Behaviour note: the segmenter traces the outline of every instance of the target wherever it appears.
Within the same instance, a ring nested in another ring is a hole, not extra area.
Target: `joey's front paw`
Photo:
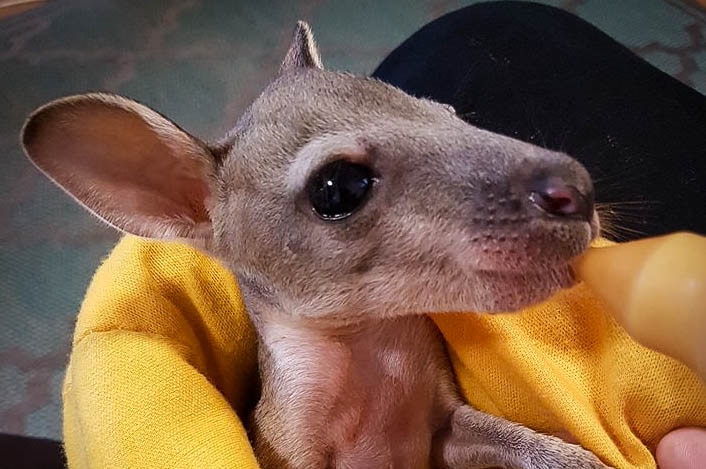
[[[455,469],[463,469],[483,467],[501,467],[507,469],[610,469],[597,456],[578,445],[569,443],[557,437],[537,432],[527,427],[479,411],[466,405],[456,408],[451,418],[450,433],[438,439],[437,451],[443,462],[442,466]]]

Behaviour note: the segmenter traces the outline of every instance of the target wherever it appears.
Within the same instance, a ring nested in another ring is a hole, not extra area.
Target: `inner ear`
[[[298,68],[310,68],[323,69],[322,62],[309,25],[303,21],[298,21],[292,42],[280,67],[280,74]]]
[[[211,235],[210,212],[214,159],[205,145],[156,112],[136,102],[116,96],[103,94],[91,94],[62,99],[37,110],[26,123],[22,138],[26,153],[32,162],[51,179],[95,214],[117,228],[136,235],[155,238],[181,238],[202,239]]]

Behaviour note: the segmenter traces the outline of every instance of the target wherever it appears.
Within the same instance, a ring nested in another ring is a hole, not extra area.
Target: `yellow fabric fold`
[[[95,275],[80,311],[64,387],[64,440],[70,468],[244,468],[258,468],[243,424],[257,392],[256,351],[255,336],[233,277],[216,262],[186,246],[175,243],[162,243],[125,236]],[[457,379],[465,398],[477,408],[580,443],[617,468],[656,468],[652,453],[659,439],[671,429],[687,425],[706,426],[706,387],[690,370],[676,361],[638,345],[605,312],[599,301],[581,284],[539,305],[515,315],[438,314],[432,316],[446,338]]]

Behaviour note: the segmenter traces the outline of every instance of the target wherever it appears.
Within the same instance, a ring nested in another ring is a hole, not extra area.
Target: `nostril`
[[[581,218],[579,219],[590,221],[593,215],[593,206],[592,197],[581,193],[576,187],[566,184],[561,179],[553,178],[544,183],[541,188],[536,189],[530,193],[530,199],[533,204],[548,214],[559,217]]]
[[[575,189],[571,187],[566,187],[562,188],[549,188],[544,191],[531,192],[530,197],[532,202],[546,212],[554,215],[567,216],[575,214],[579,211],[579,202],[578,198],[580,197]]]

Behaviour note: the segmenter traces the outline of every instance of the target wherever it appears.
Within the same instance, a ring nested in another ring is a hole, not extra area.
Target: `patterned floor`
[[[118,236],[89,217],[35,171],[23,158],[16,139],[24,118],[36,106],[63,95],[93,90],[110,90],[146,102],[203,138],[214,138],[226,131],[246,104],[257,94],[278,66],[297,18],[308,19],[313,26],[327,67],[369,73],[385,55],[422,24],[473,1],[320,0],[290,1],[172,0],[157,2],[123,2],[116,0],[67,0],[51,2],[30,12],[0,20],[0,342],[0,431],[56,438],[60,436],[60,387],[75,316],[90,276]],[[558,0],[541,2],[567,9],[586,19],[667,72],[706,94],[706,14],[685,0]]]

